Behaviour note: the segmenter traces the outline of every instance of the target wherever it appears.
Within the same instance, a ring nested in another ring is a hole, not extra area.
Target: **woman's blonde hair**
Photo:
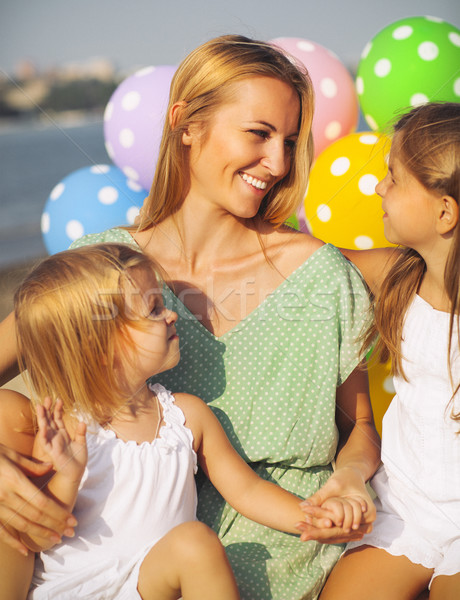
[[[438,194],[451,196],[459,205],[460,199],[460,103],[429,103],[413,109],[398,120],[394,127],[394,132],[397,136],[397,156],[404,166],[425,188]],[[366,344],[379,333],[376,350],[383,362],[391,358],[393,371],[405,377],[402,365],[401,344],[405,313],[421,282],[427,266],[422,257],[412,248],[404,248],[387,275],[379,293],[375,300],[375,321],[367,336]],[[460,226],[458,222],[454,229],[452,243],[444,273],[444,284],[451,306],[448,348],[449,366],[451,377],[453,376],[450,359],[453,346],[460,348],[460,330],[456,340],[454,336],[454,323],[459,324],[460,304]],[[460,382],[452,381],[454,396],[460,387]],[[460,412],[452,417],[460,420]]]
[[[274,78],[290,85],[297,92],[300,103],[299,134],[289,173],[270,190],[259,209],[259,216],[266,221],[278,226],[295,212],[305,193],[310,169],[313,158],[313,146],[311,128],[314,104],[312,83],[305,68],[278,48],[270,44],[236,35],[227,35],[210,40],[190,53],[178,68],[172,81],[167,115],[171,115],[171,109],[178,102],[182,103],[176,122],[172,125],[168,117],[165,121],[154,180],[138,225],[139,230],[144,230],[172,215],[179,209],[188,187],[188,166],[181,136],[192,126],[198,124],[206,130],[213,116],[225,102],[229,101],[231,87],[235,82],[256,76]]]
[[[150,258],[126,245],[109,243],[88,246],[59,253],[45,259],[28,275],[17,291],[14,298],[17,337],[21,368],[26,370],[36,401],[50,395],[51,399],[62,398],[65,412],[76,411],[101,423],[108,422],[129,399],[122,394],[113,368],[116,350],[121,344],[130,341],[125,326],[142,327],[142,319],[133,319],[132,309],[126,302],[127,286],[136,285],[132,278],[140,271],[152,273],[155,278],[158,269]],[[151,292],[162,293],[156,289]]]

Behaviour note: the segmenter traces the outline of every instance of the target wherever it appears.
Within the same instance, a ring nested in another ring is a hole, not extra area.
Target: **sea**
[[[48,119],[44,121],[32,120],[25,122],[16,122],[0,123],[0,269],[4,270],[47,255],[40,228],[41,216],[46,202],[53,188],[65,177],[81,167],[87,167],[97,164],[111,164],[104,145],[103,121],[102,115],[72,114],[57,119]],[[363,131],[368,129],[361,115],[357,131]]]
[[[68,115],[58,120],[50,119],[45,121],[31,120],[24,122],[16,122],[12,120],[0,124],[0,269],[4,270],[47,255],[40,228],[41,216],[46,202],[52,189],[65,177],[77,169],[98,164],[112,164],[105,150],[102,115],[84,115]]]

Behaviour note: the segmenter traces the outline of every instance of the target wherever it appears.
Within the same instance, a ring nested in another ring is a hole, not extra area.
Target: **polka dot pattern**
[[[328,49],[314,42],[297,38],[276,38],[270,42],[286,51],[306,66],[309,72],[315,92],[315,109],[312,128],[315,148],[315,155],[318,156],[330,144],[341,137],[355,131],[359,118],[358,103],[353,80],[348,70],[336,55]]]
[[[317,159],[312,168],[309,186],[304,203],[307,225],[314,235],[339,247],[362,249],[375,247],[388,246],[383,230],[381,200],[374,190],[378,181],[384,177],[387,169],[385,158],[389,150],[389,140],[374,133],[355,133],[344,137],[330,145]]]
[[[130,181],[117,167],[106,165],[94,165],[80,169],[69,175],[52,190],[45,206],[41,221],[41,229],[45,245],[50,254],[67,249],[71,242],[84,235],[119,225],[129,225],[133,223],[147,194],[138,183]]]
[[[357,363],[357,338],[367,306],[367,294],[356,271],[333,246],[325,245],[318,250],[286,280],[254,311],[227,333],[218,338],[205,329],[167,287],[164,293],[166,305],[178,313],[177,329],[181,342],[181,361],[177,367],[158,376],[158,381],[173,391],[186,391],[202,397],[213,409],[235,447],[261,477],[275,481],[302,497],[308,496],[326,481],[330,474],[330,463],[336,451],[337,433],[334,422],[336,386],[346,379]],[[285,600],[316,599],[326,576],[341,553],[341,545],[323,546],[314,542],[302,543],[298,538],[259,525],[246,519],[224,503],[209,482],[204,482],[199,495],[199,517],[215,529],[226,547],[244,600]],[[89,236],[73,245],[103,241],[134,242],[125,230],[113,230],[104,234]]]
[[[145,189],[150,189],[158,155],[161,135],[166,114],[170,83],[176,67],[170,66],[145,67],[124,80],[115,91],[107,104],[104,116],[104,131],[106,150],[112,161],[129,177],[135,180]]]
[[[460,79],[457,74],[460,61],[460,30],[441,19],[428,17],[410,17],[398,21],[382,29],[366,46],[361,56],[356,79],[356,89],[362,111],[368,124],[374,130],[383,130],[396,114],[411,106],[415,106],[430,101],[443,101],[460,102],[460,86],[456,82]]]

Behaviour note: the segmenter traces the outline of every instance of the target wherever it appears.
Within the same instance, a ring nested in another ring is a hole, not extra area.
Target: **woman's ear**
[[[459,206],[453,197],[446,195],[440,199],[440,209],[438,219],[438,232],[441,234],[447,234],[455,228],[459,220]]]
[[[181,121],[183,109],[188,105],[185,101],[180,101],[175,103],[170,110],[169,117],[169,121],[171,129],[175,129],[178,124]],[[182,134],[182,143],[185,145],[190,146],[192,142],[192,136],[188,127]]]
[[[182,112],[187,104],[185,101],[179,101],[174,104],[170,110],[169,115],[169,123],[172,129],[175,129],[181,117]]]

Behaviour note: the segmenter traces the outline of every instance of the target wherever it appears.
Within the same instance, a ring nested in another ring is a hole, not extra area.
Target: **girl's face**
[[[219,108],[204,131],[200,126],[190,130],[183,135],[183,143],[190,147],[190,190],[186,200],[190,199],[202,206],[209,204],[240,218],[250,218],[256,216],[262,200],[269,190],[289,172],[293,152],[297,138],[300,109],[300,102],[296,91],[286,83],[270,77],[253,77],[235,83],[230,91],[231,100]]]
[[[177,314],[164,307],[161,289],[153,273],[138,270],[133,278],[134,284],[128,286],[125,295],[125,300],[132,320],[142,321],[142,328],[127,325],[127,332],[133,344],[122,343],[123,350],[117,354],[117,363],[121,365],[124,381],[137,390],[150,376],[172,368],[178,363],[180,357],[179,340],[175,328]]]
[[[425,248],[430,248],[436,237],[436,204],[435,200],[439,198],[437,194],[425,188],[404,165],[398,157],[398,140],[396,135],[393,141],[389,162],[388,171],[384,179],[380,181],[376,187],[376,192],[382,199],[383,219],[385,236],[389,242],[406,246],[414,249],[419,252]]]

